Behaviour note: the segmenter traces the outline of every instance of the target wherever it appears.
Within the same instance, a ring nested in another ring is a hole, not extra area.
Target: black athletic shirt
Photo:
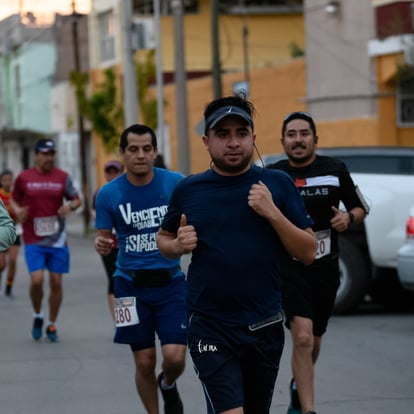
[[[287,159],[267,166],[267,168],[284,170],[292,177],[304,200],[307,211],[314,221],[312,228],[316,235],[318,242],[318,252],[317,259],[338,254],[338,237],[337,232],[331,227],[330,220],[335,216],[331,206],[338,207],[341,200],[348,211],[356,207],[364,207],[356,191],[355,185],[344,163],[337,159],[325,156],[316,155],[314,162],[306,167],[292,167]]]

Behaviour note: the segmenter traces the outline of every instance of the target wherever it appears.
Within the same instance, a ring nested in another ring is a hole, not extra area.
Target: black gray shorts
[[[209,414],[218,413],[239,407],[244,407],[244,414],[268,414],[272,399],[274,387],[278,372],[280,360],[284,345],[284,330],[282,321],[277,322],[252,331],[247,327],[238,327],[228,326],[219,321],[196,314],[191,314],[187,328],[189,348],[196,372],[202,384]]]
[[[313,334],[316,336],[322,336],[326,331],[329,319],[332,313],[340,280],[338,258],[334,258],[319,260],[308,266],[304,266],[302,263],[295,261],[290,262],[284,269],[283,274],[283,288],[282,290],[283,306],[286,317],[286,325],[289,329],[289,323],[295,315],[311,319],[313,322]]]

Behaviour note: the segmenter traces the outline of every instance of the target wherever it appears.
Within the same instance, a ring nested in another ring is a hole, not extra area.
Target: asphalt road
[[[93,249],[92,239],[81,237],[80,223],[74,218],[69,224],[72,269],[64,281],[64,299],[58,323],[60,339],[59,343],[34,342],[31,337],[32,312],[28,297],[29,279],[21,251],[19,256],[18,271],[15,286],[15,300],[11,301],[0,294],[0,414],[145,414],[135,390],[132,355],[128,347],[112,343],[113,327],[106,301],[106,281],[100,259]],[[318,414],[390,414],[414,412],[414,312],[386,313],[379,309],[367,306],[357,314],[350,316],[333,317],[323,343],[321,357],[316,370],[316,399]],[[205,414],[204,398],[189,358],[187,368],[178,385],[184,402],[186,414]],[[285,413],[288,402],[290,339],[288,334],[271,410],[272,414]]]

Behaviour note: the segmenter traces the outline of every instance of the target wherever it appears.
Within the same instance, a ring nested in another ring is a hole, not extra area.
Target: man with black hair
[[[288,260],[284,270],[283,287],[283,305],[286,316],[286,325],[291,331],[293,347],[291,364],[293,375],[290,385],[291,401],[288,414],[314,413],[314,365],[319,355],[322,336],[326,330],[329,318],[332,312],[339,283],[338,244],[338,233],[346,231],[351,224],[362,222],[366,215],[365,204],[344,163],[329,157],[317,155],[316,150],[318,138],[315,125],[311,115],[305,112],[293,112],[286,116],[283,122],[281,143],[289,159],[267,166],[271,169],[282,170],[292,177],[304,200],[306,208],[314,222],[312,228],[315,233],[318,245],[316,260],[308,267],[296,260]],[[341,200],[347,211],[341,211],[338,206]]]
[[[158,393],[158,386],[164,399],[164,414],[183,414],[183,404],[177,389],[176,381],[184,370],[186,351],[186,326],[184,297],[185,293],[185,279],[178,259],[169,259],[161,256],[156,241],[156,235],[167,209],[169,199],[175,185],[183,178],[182,174],[153,166],[157,153],[157,139],[153,130],[146,125],[134,124],[125,129],[121,134],[119,150],[126,172],[101,187],[96,198],[96,229],[95,248],[100,255],[109,255],[114,245],[112,229],[116,230],[119,251],[114,275],[115,317],[116,330],[114,342],[129,345],[135,362],[135,381],[137,391],[148,414],[159,414]],[[157,377],[155,373],[156,363],[155,338],[156,334],[160,340],[162,357],[162,371]]]
[[[236,414],[268,414],[284,344],[283,317],[281,310],[280,263],[287,253],[308,264],[314,260],[316,245],[311,228],[312,222],[305,210],[303,202],[291,179],[285,173],[267,170],[251,164],[255,140],[252,103],[241,96],[229,96],[212,101],[205,110],[205,133],[202,139],[211,157],[211,168],[204,172],[187,177],[178,183],[171,197],[170,204],[157,238],[161,253],[172,259],[191,252],[192,258],[187,277],[188,345],[195,369],[202,384],[209,413]]]
[[[16,178],[10,203],[23,227],[23,239],[25,246],[25,258],[31,278],[30,295],[33,308],[33,319],[32,336],[36,341],[41,339],[44,316],[42,310],[44,271],[49,269],[49,319],[46,326],[46,336],[52,343],[58,340],[56,323],[63,297],[62,280],[62,274],[69,272],[70,257],[65,224],[65,217],[81,205],[80,197],[69,174],[55,166],[56,145],[52,139],[40,139],[35,145],[35,166],[22,171]]]

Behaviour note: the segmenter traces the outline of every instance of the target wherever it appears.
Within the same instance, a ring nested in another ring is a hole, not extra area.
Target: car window
[[[405,174],[414,175],[414,160],[412,157],[396,156],[395,157],[389,156],[382,156],[378,155],[372,156],[345,156],[336,156],[340,159],[345,162],[346,165],[350,172],[359,173],[393,174]]]
[[[346,165],[349,171],[353,173],[383,174],[394,175],[414,175],[414,155],[412,152],[405,154],[400,151],[396,153],[389,152],[385,154],[377,153],[366,153],[362,154],[354,153],[343,153],[344,149],[330,148],[320,148],[317,152],[322,155],[333,157],[342,160]],[[287,157],[283,152],[279,154],[270,154],[262,156],[264,165],[269,165]],[[255,162],[258,165],[262,165],[260,160]]]

